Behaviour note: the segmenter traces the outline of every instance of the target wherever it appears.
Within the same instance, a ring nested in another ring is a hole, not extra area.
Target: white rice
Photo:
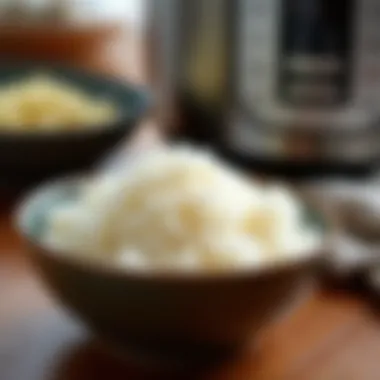
[[[143,156],[121,174],[99,177],[88,182],[77,200],[53,209],[49,216],[49,226],[45,238],[46,243],[55,248],[94,259],[104,257],[122,266],[137,270],[173,270],[193,271],[228,270],[263,265],[271,261],[292,260],[309,253],[319,242],[319,236],[306,229],[303,224],[301,207],[293,195],[284,187],[263,185],[248,179],[219,162],[217,158],[205,152],[184,147],[162,149]]]

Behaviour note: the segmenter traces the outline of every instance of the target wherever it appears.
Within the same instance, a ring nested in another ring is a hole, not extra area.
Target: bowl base
[[[192,369],[210,367],[232,360],[241,355],[247,349],[247,344],[239,343],[224,346],[214,345],[191,345],[179,344],[174,346],[162,345],[150,345],[133,342],[119,342],[109,338],[101,337],[102,341],[106,349],[120,360],[125,361],[135,366],[145,369],[171,371],[183,370],[188,368]]]

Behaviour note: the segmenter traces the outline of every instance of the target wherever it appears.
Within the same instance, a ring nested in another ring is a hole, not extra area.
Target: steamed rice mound
[[[200,271],[227,270],[264,265],[269,262],[295,259],[310,252],[319,242],[318,236],[306,229],[302,217],[302,209],[294,196],[283,186],[265,185],[246,178],[220,162],[211,154],[185,147],[160,149],[138,158],[120,173],[92,179],[84,186],[79,197],[52,210],[49,217],[49,227],[45,237],[46,243],[56,249],[75,255],[83,255],[91,259],[103,258],[130,269],[141,270],[181,270]]]

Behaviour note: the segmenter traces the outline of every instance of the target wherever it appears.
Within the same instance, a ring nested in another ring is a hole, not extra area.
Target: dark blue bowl
[[[73,68],[29,63],[30,64],[0,65],[0,86],[27,78],[37,73],[43,73],[73,85],[77,88],[95,97],[106,97],[115,104],[119,111],[119,118],[108,125],[76,131],[61,131],[24,133],[0,132],[0,182],[33,182],[54,175],[83,170],[89,168],[119,142],[129,136],[147,111],[149,106],[148,95],[146,90],[133,84],[126,83],[116,78],[96,74]]]

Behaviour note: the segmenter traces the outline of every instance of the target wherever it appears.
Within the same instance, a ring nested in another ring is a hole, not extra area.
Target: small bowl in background
[[[296,300],[310,290],[314,272],[318,265],[322,252],[312,252],[293,262],[286,262],[262,268],[253,268],[245,271],[219,274],[192,273],[140,273],[117,267],[108,261],[101,262],[54,251],[42,244],[41,240],[47,221],[47,213],[58,203],[75,197],[83,180],[74,178],[59,181],[40,187],[26,199],[17,214],[17,224],[20,234],[25,237],[33,260],[37,265],[47,284],[61,302],[74,312],[93,330],[116,345],[152,356],[179,361],[187,360],[214,359],[224,354],[234,352],[251,341],[261,328],[279,316],[281,312],[293,306]],[[305,223],[317,223],[315,228],[321,228],[319,215],[305,210]]]
[[[114,103],[119,113],[119,117],[108,125],[92,127],[77,131],[23,132],[0,131],[0,169],[2,182],[21,183],[35,182],[49,176],[88,169],[121,140],[129,136],[147,111],[148,107],[148,96],[145,90],[136,85],[130,84],[114,78],[88,72],[73,68],[33,63],[35,64],[6,64],[0,65],[0,87],[18,81],[32,77],[36,74],[45,74],[49,77],[58,79],[69,84],[93,97],[105,97]]]

